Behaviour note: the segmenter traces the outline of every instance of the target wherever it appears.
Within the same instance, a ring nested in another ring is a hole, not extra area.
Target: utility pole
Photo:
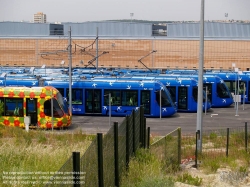
[[[96,72],[98,72],[98,28],[97,26],[96,40]]]
[[[69,69],[69,109],[71,115],[72,113],[72,48],[71,41],[72,43],[71,38],[71,25],[69,28],[69,32],[68,47],[68,53]]]
[[[200,153],[202,150],[202,132],[203,114],[203,76],[204,58],[204,1],[206,0],[201,0],[201,4],[200,21],[200,39],[199,58],[199,68],[198,87],[198,103],[197,120],[197,124],[196,128],[197,132],[198,130],[200,131],[200,135],[199,140],[197,140],[198,145],[197,148]]]

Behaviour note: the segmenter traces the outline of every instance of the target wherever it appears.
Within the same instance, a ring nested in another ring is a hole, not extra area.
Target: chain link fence
[[[150,151],[158,157],[158,159],[162,161],[164,171],[169,172],[177,171],[179,168],[181,160],[181,130],[182,129],[178,128],[177,129],[171,132],[157,141],[150,145]]]
[[[186,135],[182,136],[182,162],[195,160],[195,165],[197,168],[200,162],[202,165],[202,161],[207,158],[214,159],[225,157],[229,157],[237,159],[242,152],[249,153],[249,148],[248,148],[250,136],[250,130],[245,122],[245,126],[241,126],[222,129],[207,130],[203,130],[201,134],[198,130],[195,135]],[[199,149],[201,144],[201,150]],[[201,140],[202,137],[202,142]]]
[[[146,147],[148,138],[144,137],[147,135],[146,126],[146,121],[144,117],[144,110],[141,106],[138,111],[133,111],[130,115],[125,117],[124,121],[119,125],[115,121],[113,125],[105,135],[98,133],[96,137],[86,151],[82,157],[78,159],[73,157],[69,158],[68,160],[54,176],[50,180],[46,185],[46,187],[55,186],[87,186],[85,187],[94,186],[119,186],[120,178],[128,168],[130,158],[135,155],[136,150],[141,147]],[[66,173],[72,174],[72,179],[66,181],[58,180],[61,174],[65,174]],[[73,175],[76,173],[77,175]]]

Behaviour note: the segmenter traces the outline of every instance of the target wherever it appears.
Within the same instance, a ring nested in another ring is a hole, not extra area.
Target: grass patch
[[[141,149],[136,152],[136,157],[132,158],[129,164],[129,170],[126,176],[123,177],[121,183],[123,187],[128,187],[132,186],[139,187],[146,187],[157,186],[155,187],[167,186],[169,187],[174,186],[174,182],[172,178],[172,177],[165,176],[165,175],[162,169],[162,164],[154,154],[150,153],[150,151]]]
[[[187,184],[196,186],[200,186],[202,183],[202,178],[196,177],[198,176],[194,177],[191,175],[187,173],[183,173],[183,174],[178,176],[176,180],[176,181]]]
[[[62,132],[56,130],[52,133],[51,131],[41,130],[31,130],[27,132],[23,129],[15,127],[10,127],[0,126],[0,164],[1,162],[0,173],[2,174],[8,172],[54,172],[58,171],[68,158],[72,156],[72,152],[80,152],[82,155],[90,144],[94,136],[83,135],[81,131],[72,133]],[[3,185],[4,180],[1,176],[0,183],[4,186],[10,186],[10,184]],[[40,184],[31,185],[33,184],[28,184],[24,186],[44,186]],[[26,177],[34,177],[38,178],[40,175],[30,175],[30,174]],[[49,180],[39,179],[34,181],[44,182]],[[16,184],[15,186],[20,187],[25,185],[21,184]],[[18,181],[16,178],[14,181]]]

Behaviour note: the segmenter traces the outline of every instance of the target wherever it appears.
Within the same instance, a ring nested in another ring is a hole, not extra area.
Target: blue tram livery
[[[105,77],[95,77],[94,80],[137,80],[150,81],[148,80],[155,81],[159,81],[164,84],[170,93],[173,102],[176,104],[178,112],[197,112],[198,88],[198,82],[196,79],[190,78],[183,78],[156,76],[130,76],[111,78],[113,77],[109,77],[103,76]],[[203,104],[203,111],[207,110],[212,107],[211,106],[209,99],[208,99],[206,103],[205,93],[204,91]]]
[[[110,80],[80,80],[72,82],[72,115],[109,115],[109,105],[111,105],[111,116],[125,116],[130,114],[133,110],[137,110],[140,106],[144,106],[144,115],[147,117],[160,117],[158,116],[166,117],[171,116],[176,113],[177,110],[166,87],[160,82],[156,81]],[[54,81],[45,80],[44,84],[53,86],[59,90],[64,97],[68,99],[69,89],[69,83],[68,79],[66,80],[52,80]],[[109,94],[111,94],[110,101],[109,100]]]

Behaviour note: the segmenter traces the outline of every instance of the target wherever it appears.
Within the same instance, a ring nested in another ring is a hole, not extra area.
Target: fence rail
[[[113,186],[120,187],[120,178],[123,173],[128,169],[130,158],[134,156],[137,149],[141,147],[144,148],[149,147],[148,143],[149,139],[146,128],[146,121],[144,117],[144,108],[140,107],[138,111],[133,111],[130,115],[125,118],[123,122],[119,126],[117,122],[115,122],[106,134],[98,133],[96,137],[86,151],[82,157],[74,157],[75,152],[55,175],[54,175],[46,185],[46,187],[55,186],[58,184],[58,186],[72,186],[76,187],[85,186],[87,187],[92,186],[97,186],[101,187],[106,186]],[[58,181],[60,174],[65,172],[72,173],[72,180],[67,182],[62,180]]]
[[[170,172],[178,170],[180,165],[181,159],[181,130],[182,129],[178,128],[177,129],[168,134],[155,142],[150,146],[150,151],[158,157],[158,159],[162,161],[163,165],[165,171]]]
[[[244,126],[221,129],[203,131],[201,135],[200,136],[200,131],[196,131],[196,139],[195,141],[195,137],[186,137],[182,139],[186,142],[185,143],[184,154],[186,157],[193,152],[195,153],[195,166],[198,167],[198,161],[202,161],[205,158],[218,158],[218,156],[227,157],[232,157],[237,158],[242,151],[246,152],[246,153],[250,152],[248,147],[250,138],[250,129],[248,128],[247,121]],[[202,150],[198,150],[197,144],[198,146],[199,137],[203,138],[202,139]]]

